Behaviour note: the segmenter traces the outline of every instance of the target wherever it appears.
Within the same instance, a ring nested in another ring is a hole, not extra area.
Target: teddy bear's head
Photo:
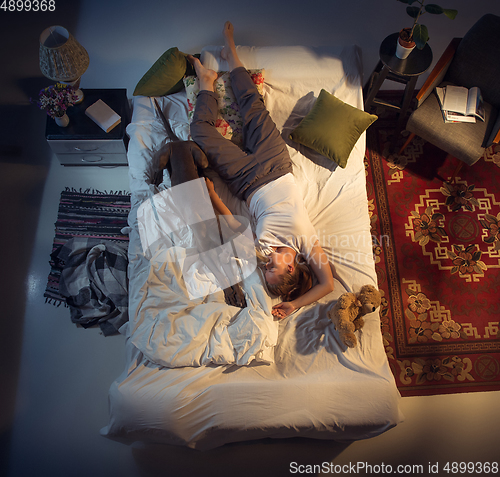
[[[375,311],[377,307],[379,307],[381,303],[381,295],[378,289],[371,285],[364,285],[360,290],[357,296],[358,299],[361,304],[359,315],[362,316]]]

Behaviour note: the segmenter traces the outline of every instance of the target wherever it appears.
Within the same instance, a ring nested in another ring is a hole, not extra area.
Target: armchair
[[[406,128],[411,133],[400,151],[400,155],[416,135],[429,142],[461,161],[459,169],[464,163],[470,166],[479,160],[486,148],[500,141],[500,17],[492,14],[486,14],[477,21],[462,39],[456,38],[452,40],[417,95],[417,108],[409,117]],[[444,123],[439,103],[434,91],[435,87],[452,84],[469,88],[475,86],[479,87],[482,93],[485,105],[485,120],[474,123]]]

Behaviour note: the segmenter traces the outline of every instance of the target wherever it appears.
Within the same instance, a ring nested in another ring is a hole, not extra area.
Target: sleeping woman
[[[282,298],[282,302],[274,306],[272,312],[276,318],[284,318],[300,307],[310,304],[330,293],[334,286],[332,270],[311,223],[294,179],[292,164],[286,145],[265,107],[263,100],[237,54],[234,38],[234,26],[226,21],[223,31],[225,45],[220,55],[226,60],[230,68],[231,85],[238,102],[243,121],[244,150],[221,135],[215,127],[218,108],[214,85],[217,75],[215,71],[205,68],[197,58],[188,56],[196,71],[200,86],[191,128],[191,137],[205,153],[211,166],[227,184],[230,190],[236,197],[246,201],[257,225],[255,233],[258,247],[266,257],[265,277],[268,288],[271,293]],[[215,209],[222,215],[232,214],[216,193],[211,182],[207,180],[207,186]],[[316,278],[314,286],[312,273]]]

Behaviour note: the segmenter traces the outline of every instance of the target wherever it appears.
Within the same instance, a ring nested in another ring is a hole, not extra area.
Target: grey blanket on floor
[[[66,302],[71,310],[71,321],[86,328],[98,324],[105,336],[117,333],[120,327],[128,321],[128,284],[127,269],[128,265],[127,250],[128,245],[117,242],[85,238],[72,238],[62,246],[57,255],[57,259],[65,264],[60,279],[60,294],[66,298]]]

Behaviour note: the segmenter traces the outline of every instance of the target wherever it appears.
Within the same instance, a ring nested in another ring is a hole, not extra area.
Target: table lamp
[[[61,26],[51,26],[43,31],[40,37],[40,47],[39,51],[40,67],[43,75],[55,81],[67,84],[74,88],[79,103],[83,100],[83,92],[79,89],[80,79],[88,67],[89,63],[89,56],[87,52],[69,32]]]

